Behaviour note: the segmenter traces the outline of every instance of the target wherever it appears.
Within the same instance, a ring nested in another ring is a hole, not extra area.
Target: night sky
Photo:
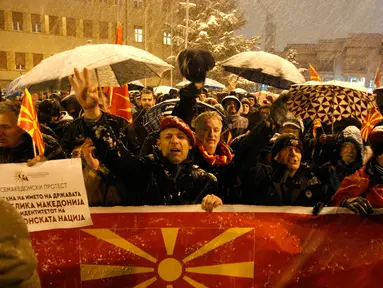
[[[289,43],[314,43],[319,39],[330,39],[347,37],[349,33],[365,32],[376,33],[383,33],[383,0],[260,0],[269,10],[274,17],[274,21],[277,25],[276,50],[282,50]],[[240,32],[250,36],[264,34],[265,16],[265,12],[263,12],[257,0],[239,0],[241,7],[245,8],[247,23],[246,27]]]

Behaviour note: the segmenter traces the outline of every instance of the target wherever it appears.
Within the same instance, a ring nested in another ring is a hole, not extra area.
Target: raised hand
[[[93,118],[97,117],[100,113],[99,106],[99,99],[98,95],[97,86],[91,82],[90,71],[86,68],[84,68],[82,75],[76,67],[74,70],[74,77],[70,76],[69,80],[76,95],[77,100],[84,110],[86,115],[92,115],[88,118]]]
[[[95,146],[93,146],[93,143],[89,140],[87,140],[82,146],[82,155],[87,164],[93,169],[96,170],[99,168],[100,163],[98,159],[94,157]]]

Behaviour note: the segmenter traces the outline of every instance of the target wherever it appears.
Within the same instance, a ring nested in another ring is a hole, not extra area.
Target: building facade
[[[333,79],[359,83],[368,88],[374,88],[374,81],[376,70],[381,64],[383,60],[383,34],[371,33],[350,33],[348,38],[344,38],[329,40],[320,40],[315,44],[288,44],[284,51],[277,54],[282,55],[291,49],[296,49],[298,53],[297,60],[303,68],[309,68],[309,63],[313,65],[324,81]]]
[[[6,88],[10,82],[34,67],[44,59],[54,54],[91,42],[95,44],[104,43],[114,43],[117,23],[123,23],[123,38],[124,44],[131,45],[148,51],[164,60],[171,55],[171,33],[170,24],[172,5],[178,5],[178,2],[171,0],[33,0],[2,0],[0,6],[0,88]]]

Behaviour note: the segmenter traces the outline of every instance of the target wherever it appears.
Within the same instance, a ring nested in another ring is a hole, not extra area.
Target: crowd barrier
[[[91,208],[92,226],[75,229],[60,229],[31,233],[32,243],[39,262],[38,270],[43,287],[67,288],[142,287],[198,287],[359,287],[382,287],[383,263],[383,213],[364,217],[352,214],[342,208],[324,208],[320,216],[311,215],[311,208],[297,207],[265,207],[226,205],[209,214],[202,211],[199,205],[191,206]]]

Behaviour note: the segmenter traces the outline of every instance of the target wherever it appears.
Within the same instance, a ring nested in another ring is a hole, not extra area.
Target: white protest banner
[[[29,231],[38,231],[61,228],[70,228],[87,226],[92,224],[86,191],[82,173],[81,159],[67,159],[65,160],[59,160],[43,162],[31,167],[27,167],[26,163],[14,164],[4,164],[0,165],[0,197],[4,198],[12,204],[20,213],[28,226]]]

